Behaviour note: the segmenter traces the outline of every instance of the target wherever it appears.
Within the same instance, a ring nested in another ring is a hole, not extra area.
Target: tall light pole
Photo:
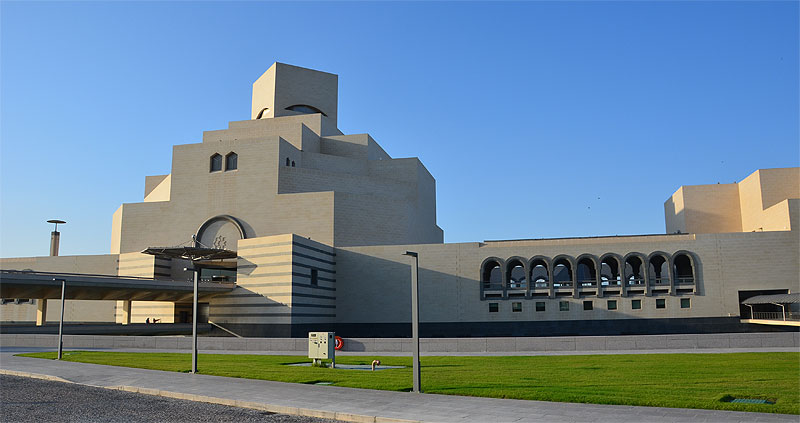
[[[184,259],[192,262],[192,269],[184,268],[184,271],[193,270],[193,289],[192,344],[192,364],[191,369],[192,373],[197,373],[198,347],[197,327],[198,311],[198,290],[199,274],[201,267],[200,261],[211,260],[232,259],[237,258],[236,252],[222,249],[207,248],[202,246],[197,239],[193,234],[192,239],[192,246],[160,247],[151,247],[142,251],[142,253],[158,256],[169,257],[175,259]]]
[[[414,258],[411,271],[412,314],[412,336],[413,366],[412,370],[413,374],[413,387],[412,392],[420,393],[420,373],[419,354],[420,350],[419,345],[419,305],[418,274],[418,252],[407,251],[403,254]]]
[[[192,339],[192,369],[191,373],[194,374],[197,372],[198,348],[197,330],[198,310],[198,288],[199,270],[196,263],[193,262],[193,300]]]
[[[65,288],[66,280],[62,279],[54,279],[52,280],[56,281],[60,280],[62,289],[61,298],[61,305],[59,325],[58,344],[58,348],[57,359],[60,360],[62,359],[63,342],[63,323],[64,319],[65,299]]]

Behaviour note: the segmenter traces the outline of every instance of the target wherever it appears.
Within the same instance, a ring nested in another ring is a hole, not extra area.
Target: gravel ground
[[[334,420],[271,413],[263,411],[160,397],[92,387],[82,385],[3,375],[0,375],[0,421],[6,422],[221,422],[320,423],[335,423]]]

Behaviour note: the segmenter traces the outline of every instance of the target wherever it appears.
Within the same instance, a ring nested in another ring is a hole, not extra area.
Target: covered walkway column
[[[131,323],[131,309],[132,301],[128,300],[123,300],[122,302],[121,300],[122,306],[122,323],[123,325],[127,325]]]
[[[36,326],[41,326],[46,324],[47,319],[46,315],[47,311],[47,299],[37,299]]]

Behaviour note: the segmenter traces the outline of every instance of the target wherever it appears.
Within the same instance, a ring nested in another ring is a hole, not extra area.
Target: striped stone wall
[[[234,329],[248,326],[248,332],[255,326],[280,326],[288,328],[290,324],[305,323],[331,323],[335,318],[336,283],[335,255],[332,247],[292,234],[238,240],[237,288],[229,294],[213,298],[210,302],[209,321]]]

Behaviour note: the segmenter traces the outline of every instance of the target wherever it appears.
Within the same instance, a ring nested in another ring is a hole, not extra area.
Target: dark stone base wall
[[[420,327],[421,338],[512,337],[597,336],[725,333],[766,332],[799,332],[799,327],[747,324],[741,323],[738,317],[711,318],[637,319],[513,322],[478,322],[422,323]],[[271,325],[253,324],[222,324],[225,328],[245,337],[288,338],[306,338],[310,331],[332,331],[343,337],[354,338],[411,338],[411,323],[335,323],[330,324],[275,324]],[[160,324],[121,324],[69,324],[64,327],[64,334],[121,335],[191,335],[191,324]],[[41,327],[30,325],[0,325],[0,333],[58,334],[58,326],[49,324]],[[230,335],[208,324],[198,324],[198,331],[205,336],[221,336],[226,337]]]
[[[641,335],[716,333],[771,332],[797,332],[800,328],[796,327],[747,324],[741,323],[738,317],[711,318],[635,319],[516,322],[476,322],[420,323],[420,336],[424,338],[509,337],[586,336]],[[253,324],[223,324],[227,329],[246,337],[292,337],[305,338],[310,331],[332,331],[343,337],[366,338],[409,338],[411,334],[411,323],[334,323],[330,324],[261,325]]]

